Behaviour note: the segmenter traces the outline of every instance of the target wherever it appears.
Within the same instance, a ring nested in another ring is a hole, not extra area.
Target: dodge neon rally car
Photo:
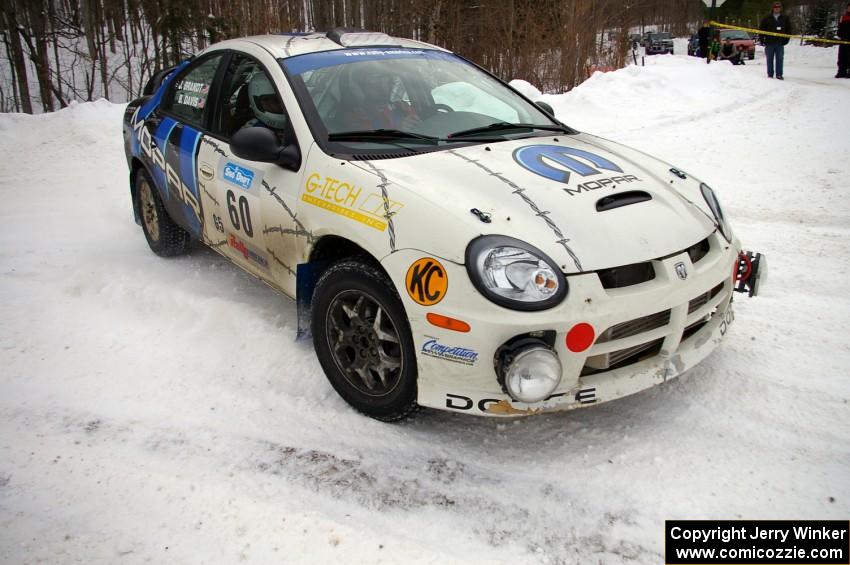
[[[298,302],[299,330],[311,331],[319,360],[333,388],[356,409],[380,420],[398,420],[423,406],[487,415],[508,416],[580,407],[628,395],[681,374],[715,350],[734,319],[731,303],[733,289],[755,293],[766,266],[760,255],[742,251],[711,188],[694,178],[638,151],[573,130],[555,119],[549,107],[535,104],[473,64],[436,46],[377,33],[337,30],[327,33],[261,36],[221,42],[151,80],[143,97],[129,104],[123,121],[133,209],[152,251],[165,257],[187,251],[191,240],[199,240]]]

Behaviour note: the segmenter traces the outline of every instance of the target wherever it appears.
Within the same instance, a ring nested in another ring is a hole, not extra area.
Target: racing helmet
[[[286,116],[279,98],[269,78],[262,72],[258,72],[251,79],[248,86],[249,103],[252,111],[257,119],[267,126],[274,129],[283,129],[286,124]]]

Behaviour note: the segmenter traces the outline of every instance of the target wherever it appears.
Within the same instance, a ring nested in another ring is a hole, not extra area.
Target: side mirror
[[[553,117],[555,116],[553,108],[547,103],[542,101],[538,101],[534,103],[550,116]]]
[[[296,144],[282,146],[279,142],[273,131],[267,128],[255,126],[241,129],[232,136],[230,144],[231,151],[240,158],[253,161],[276,163],[285,168],[297,171],[300,167],[301,159],[300,152]]]

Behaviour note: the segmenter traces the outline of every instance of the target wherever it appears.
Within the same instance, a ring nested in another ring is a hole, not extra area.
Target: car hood
[[[716,226],[700,193],[698,181],[670,173],[670,165],[632,149],[586,134],[530,138],[451,149],[401,158],[352,163],[384,178],[390,197],[406,204],[394,222],[397,248],[416,248],[462,264],[469,240],[484,234],[508,235],[529,242],[549,255],[567,273],[590,271],[641,262],[678,252],[704,239]]]

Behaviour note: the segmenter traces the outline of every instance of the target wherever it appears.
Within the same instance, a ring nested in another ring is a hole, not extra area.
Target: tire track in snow
[[[589,531],[606,532],[615,526],[635,526],[630,510],[591,518],[583,509],[575,510],[571,496],[550,483],[541,485],[541,495],[550,501],[546,505],[534,499],[521,506],[510,496],[501,497],[496,493],[509,490],[512,486],[483,468],[475,468],[453,458],[424,454],[422,459],[410,458],[404,463],[395,462],[390,466],[325,449],[283,444],[260,438],[235,434],[226,435],[207,429],[189,429],[151,426],[144,421],[116,421],[81,413],[39,413],[28,409],[0,409],[0,418],[7,423],[48,428],[42,432],[67,440],[69,445],[87,444],[109,450],[120,445],[122,451],[140,452],[148,464],[157,461],[208,469],[241,477],[246,484],[259,476],[281,481],[288,486],[296,485],[323,498],[329,504],[341,501],[371,512],[392,513],[402,520],[416,520],[415,516],[422,508],[438,513],[445,528],[470,530],[482,543],[498,548],[521,548],[535,561],[557,564],[573,563],[576,559],[615,560],[654,562],[662,558],[660,554],[643,546],[611,536],[582,533]],[[589,527],[588,521],[599,521],[596,527]]]

